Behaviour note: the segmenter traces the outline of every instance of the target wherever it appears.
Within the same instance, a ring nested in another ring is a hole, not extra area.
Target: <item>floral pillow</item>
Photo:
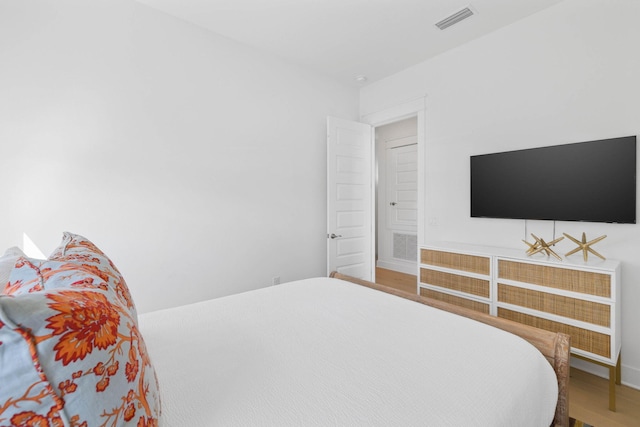
[[[100,276],[116,293],[118,297],[132,312],[137,324],[137,312],[128,288],[124,279],[118,270],[109,258],[89,240],[79,235],[65,232],[61,243],[53,252],[49,257],[50,260],[72,263],[78,265],[83,271]]]
[[[9,277],[18,258],[26,255],[17,247],[13,247],[8,249],[0,259],[0,291],[1,293],[3,288],[8,283]]]
[[[140,426],[157,426],[160,413],[160,399],[157,379],[137,324],[137,315],[126,285],[119,272],[107,257],[89,241],[81,236],[65,233],[63,241],[48,260],[18,259],[4,293],[0,295],[0,426]]]

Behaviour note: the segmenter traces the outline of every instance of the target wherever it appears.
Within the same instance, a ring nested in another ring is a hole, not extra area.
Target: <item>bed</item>
[[[133,426],[361,426],[569,426],[567,398],[569,343],[567,335],[555,334],[473,312],[336,273],[331,277],[302,280],[231,296],[139,315],[123,277],[108,257],[86,238],[66,232],[59,247],[45,260],[30,259],[15,247],[0,258],[0,379],[0,425]]]
[[[568,425],[565,400],[557,400],[567,390],[561,380],[560,385],[549,361],[529,343],[499,329],[442,310],[415,303],[430,301],[335,273],[333,278],[318,278],[294,282],[223,298],[141,315],[140,325],[163,388],[163,425],[286,426],[357,426],[423,425],[434,426],[529,426]],[[566,368],[568,349],[565,337],[552,334],[551,342],[541,345],[554,362]],[[528,339],[540,343],[549,335],[524,327]],[[519,325],[506,322],[504,326],[519,329]],[[490,324],[499,319],[489,318]]]

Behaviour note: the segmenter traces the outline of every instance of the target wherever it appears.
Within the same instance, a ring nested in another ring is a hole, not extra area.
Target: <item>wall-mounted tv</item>
[[[477,217],[621,223],[636,224],[636,135],[610,139],[489,154],[471,156],[471,217]]]

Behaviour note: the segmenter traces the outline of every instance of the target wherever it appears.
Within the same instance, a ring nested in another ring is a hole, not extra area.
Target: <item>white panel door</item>
[[[328,133],[328,224],[327,232],[328,250],[328,272],[336,271],[366,280],[374,280],[373,263],[374,250],[373,245],[373,152],[372,127],[368,125],[336,118],[328,117],[327,121]]]
[[[417,176],[418,170],[416,137],[409,137],[402,140],[411,140],[411,145],[388,144],[387,150],[387,168],[386,172],[387,200],[387,226],[390,231],[409,231],[415,233],[417,229],[417,202],[418,194],[417,189],[418,185]]]
[[[384,152],[379,160],[379,203],[378,207],[382,223],[379,224],[377,267],[384,268],[409,274],[415,275],[417,266],[418,190],[418,163],[416,135],[398,139],[386,141]]]

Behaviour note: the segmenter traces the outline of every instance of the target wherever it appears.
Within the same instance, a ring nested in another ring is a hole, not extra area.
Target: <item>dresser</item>
[[[539,254],[529,258],[523,250],[450,243],[434,243],[420,247],[420,263],[419,290],[421,295],[539,328],[571,335],[572,356],[607,367],[609,371],[609,409],[615,412],[615,385],[620,383],[621,316],[620,309],[620,262],[613,260],[604,261],[598,258],[584,262],[580,254],[561,261]]]

